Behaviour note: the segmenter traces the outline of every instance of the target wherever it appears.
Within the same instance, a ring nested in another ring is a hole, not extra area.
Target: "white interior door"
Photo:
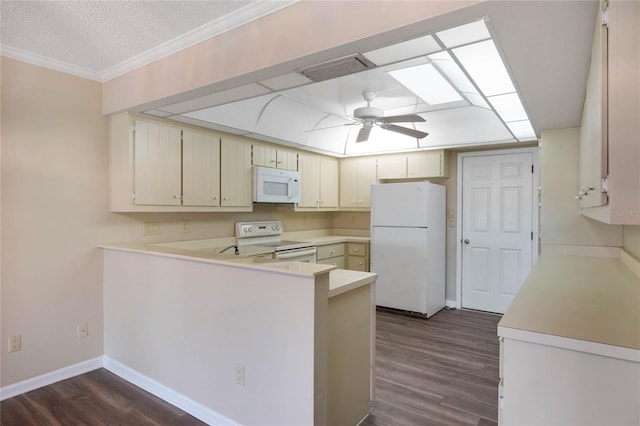
[[[533,188],[533,154],[528,153],[463,157],[462,165],[462,307],[500,313],[504,313],[531,269],[532,262],[533,232],[532,192]]]

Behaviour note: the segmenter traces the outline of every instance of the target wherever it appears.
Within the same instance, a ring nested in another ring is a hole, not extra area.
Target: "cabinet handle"
[[[216,200],[219,198],[216,196],[214,196],[210,199],[212,200]]]
[[[224,199],[225,201],[230,199],[228,198],[230,197],[223,197],[223,201]]]
[[[174,195],[174,199],[178,199],[181,197],[178,195]]]
[[[358,248],[356,248],[355,247],[354,252],[358,252]]]
[[[363,262],[361,261],[360,260],[359,265],[363,265]]]

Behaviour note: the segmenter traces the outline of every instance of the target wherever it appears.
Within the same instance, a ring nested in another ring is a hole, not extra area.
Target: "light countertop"
[[[242,268],[255,269],[296,275],[313,276],[324,274],[336,268],[335,266],[329,265],[311,263],[293,262],[275,262],[271,259],[243,256],[238,256],[233,254],[221,253],[217,253],[210,250],[197,250],[181,248],[159,244],[131,243],[123,243],[119,244],[109,244],[99,246],[103,249],[143,254],[187,260],[206,263],[221,264]]]
[[[640,351],[640,278],[636,275],[618,258],[543,254],[538,261],[498,325],[498,335],[504,335],[511,330],[525,331],[632,349]]]
[[[350,270],[339,269],[330,270],[329,298],[336,296],[363,286],[372,284],[377,277],[376,273],[363,272]]]

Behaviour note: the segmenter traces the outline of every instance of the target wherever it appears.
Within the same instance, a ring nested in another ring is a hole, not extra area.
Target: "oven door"
[[[307,248],[302,248],[279,251],[274,252],[274,259],[284,261],[291,261],[312,263],[316,263],[316,247],[305,247]]]

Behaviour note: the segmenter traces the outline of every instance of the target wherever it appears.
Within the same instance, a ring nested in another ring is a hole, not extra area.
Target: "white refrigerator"
[[[407,183],[377,184],[372,186],[371,241],[371,251],[370,255],[371,271],[379,274],[376,283],[376,305],[419,313],[429,318],[445,306],[445,268],[446,196],[445,187],[427,182],[411,182]]]

